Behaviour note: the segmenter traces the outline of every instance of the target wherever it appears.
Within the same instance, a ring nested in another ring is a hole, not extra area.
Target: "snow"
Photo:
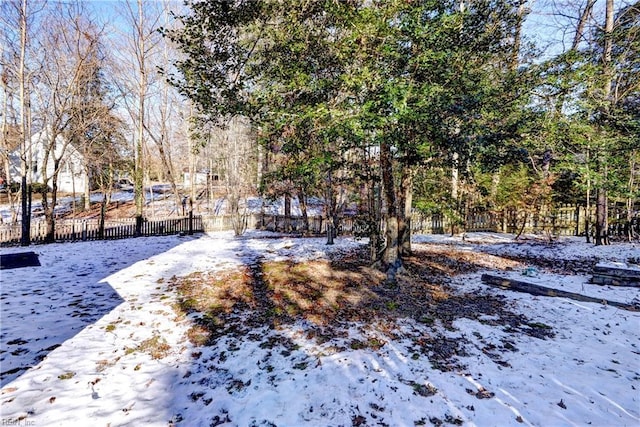
[[[629,262],[602,262],[597,264],[598,267],[603,267],[607,268],[620,269],[629,270],[640,271],[640,265],[631,263]]]
[[[382,318],[346,325],[345,335],[324,342],[311,336],[306,321],[274,328],[257,327],[240,337],[225,335],[212,345],[196,347],[184,337],[195,315],[181,316],[173,308],[177,297],[168,282],[195,272],[214,272],[254,263],[258,259],[324,259],[332,251],[345,251],[367,242],[338,237],[334,246],[326,246],[323,238],[303,239],[254,231],[238,239],[228,232],[189,236],[176,236],[32,246],[43,266],[1,271],[2,295],[0,350],[2,381],[0,418],[4,425],[63,426],[77,425],[146,426],[327,426],[378,425],[401,426],[455,424],[483,426],[640,426],[640,313],[597,304],[550,297],[540,297],[492,288],[480,281],[483,270],[451,278],[459,292],[504,296],[511,309],[553,329],[555,336],[542,339],[526,334],[514,334],[487,314],[477,319],[459,318],[449,328],[439,323],[427,325],[408,319],[400,320],[393,339],[381,332],[389,328]],[[551,245],[534,239],[514,243],[513,236],[485,233],[468,233],[464,237],[416,236],[415,243],[453,245],[466,251],[504,256],[554,257],[588,263],[624,263],[640,253],[638,244],[617,244],[599,248],[569,237]],[[626,303],[638,302],[638,288],[589,285],[587,274],[564,275],[538,268],[510,270],[501,274],[549,286]],[[415,353],[410,337],[439,335],[462,341],[465,353],[457,357],[464,368],[446,372],[433,368],[428,356]],[[354,348],[348,344],[354,340],[378,340],[384,345]],[[149,342],[163,343],[160,356],[144,350]],[[2,253],[21,252],[24,248],[2,248]]]
[[[175,201],[172,196],[168,184],[157,184],[146,189],[145,194],[146,205],[151,214],[162,213],[168,215],[180,214],[180,210],[176,211]],[[264,213],[268,215],[284,215],[285,210],[283,197],[273,200],[267,200],[261,197],[248,197],[241,208],[252,214]],[[196,212],[206,211],[216,215],[222,215],[229,211],[229,202],[227,198],[222,197],[209,200],[199,199],[195,204]],[[324,200],[311,196],[307,201],[307,216],[319,216],[324,215]],[[55,213],[61,215],[71,213],[74,200],[74,196],[66,196],[58,198]],[[111,202],[128,202],[133,201],[134,195],[133,191],[113,191],[110,196]],[[10,223],[12,216],[11,204],[5,203],[0,203],[0,223]],[[41,201],[34,201],[32,205],[32,218],[42,218],[44,214]],[[302,212],[299,201],[295,196],[291,200],[291,216],[301,216]],[[91,203],[100,203],[103,198],[102,192],[93,192],[90,197]],[[79,204],[81,199],[78,195],[74,201]],[[17,210],[19,215],[20,207],[18,202]]]

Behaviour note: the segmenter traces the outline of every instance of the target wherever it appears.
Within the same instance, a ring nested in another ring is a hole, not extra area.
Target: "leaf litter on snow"
[[[536,248],[531,244],[527,257],[509,255],[509,244],[499,238],[499,250],[477,237],[477,242],[448,240],[444,245],[431,240],[417,245],[395,287],[384,286],[384,276],[361,260],[365,255],[362,243],[340,238],[335,248],[325,247],[323,239],[270,238],[253,240],[250,235],[238,240],[223,233],[169,243],[165,253],[151,254],[149,261],[117,272],[100,272],[127,301],[95,324],[103,330],[112,323],[120,350],[106,358],[109,343],[93,351],[87,345],[82,358],[107,361],[99,384],[76,391],[75,378],[85,385],[96,379],[96,371],[87,371],[74,355],[66,360],[57,355],[71,355],[70,348],[82,348],[92,334],[81,334],[64,342],[36,367],[42,373],[55,371],[57,376],[74,371],[74,378],[52,384],[42,398],[20,392],[38,374],[31,370],[3,389],[3,416],[25,415],[34,420],[45,419],[68,423],[82,419],[126,425],[173,425],[436,425],[464,423],[514,425],[547,425],[566,418],[577,424],[604,423],[614,414],[622,424],[639,421],[632,398],[617,392],[639,380],[629,359],[638,349],[637,317],[621,318],[609,308],[500,292],[481,285],[478,274],[492,268],[514,275],[531,265]],[[574,355],[580,344],[567,331],[573,328],[589,338],[590,354]],[[71,404],[70,393],[83,394],[86,390],[88,401],[101,402],[102,410]],[[576,321],[592,322],[592,334]],[[545,265],[537,264],[538,271],[548,275]],[[86,254],[70,259],[77,265]],[[135,320],[136,330],[123,323]],[[114,241],[111,251],[122,250]],[[127,342],[127,329],[135,341]]]

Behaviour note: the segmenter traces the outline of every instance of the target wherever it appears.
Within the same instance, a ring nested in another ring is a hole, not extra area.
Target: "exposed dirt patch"
[[[415,266],[423,273],[430,273],[435,276],[444,276],[449,277],[460,274],[475,272],[481,269],[489,269],[510,270],[526,266],[522,260],[513,258],[503,257],[480,252],[474,252],[447,245],[425,244],[413,244],[414,254],[409,260],[407,268]]]
[[[461,317],[501,326],[508,332],[528,335],[543,339],[554,334],[546,325],[536,325],[523,315],[513,312],[504,297],[456,292],[451,283],[452,277],[490,267],[505,269],[521,267],[520,262],[491,255],[463,251],[453,247],[438,247],[434,245],[420,245],[405,264],[406,271],[398,276],[398,284],[391,289],[385,285],[385,275],[362,260],[367,259],[364,250],[340,254],[329,260],[318,260],[299,263],[288,261],[258,261],[248,266],[220,273],[196,273],[183,278],[173,278],[170,285],[178,291],[180,310],[200,315],[189,337],[195,345],[211,343],[223,335],[244,336],[253,328],[267,325],[271,327],[304,319],[311,325],[310,335],[321,341],[343,336],[348,322],[370,322],[374,319],[387,326],[381,332],[391,339],[400,338],[396,322],[401,319],[412,318],[426,327],[432,327],[432,333],[412,335],[415,355],[426,355],[434,367],[443,370],[462,369],[457,356],[464,356],[465,338],[451,339],[436,331],[438,325],[454,331],[453,322]],[[376,347],[370,343],[351,343],[369,348]]]
[[[105,211],[105,218],[110,219],[131,218],[135,217],[136,209],[134,201],[116,201],[118,202],[113,202],[108,205]],[[90,209],[77,212],[68,215],[69,218],[99,218],[101,214],[101,203],[92,203]]]
[[[579,259],[574,259],[566,260],[539,256],[527,255],[512,255],[503,257],[505,259],[520,263],[524,265],[534,266],[545,270],[551,273],[570,275],[585,274],[589,274],[593,271],[593,266],[597,264],[600,260],[596,257],[587,257]]]

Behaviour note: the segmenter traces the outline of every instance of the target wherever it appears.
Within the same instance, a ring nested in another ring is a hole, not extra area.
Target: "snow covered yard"
[[[343,289],[330,288],[323,294],[304,295],[304,284],[315,279],[281,262],[299,261],[311,266],[334,265],[354,255],[364,243],[341,237],[334,246],[324,246],[324,239],[298,239],[255,232],[236,240],[230,233],[34,246],[42,266],[2,271],[1,391],[1,422],[27,425],[354,426],[476,425],[481,426],[636,426],[640,424],[640,313],[603,305],[499,290],[482,284],[480,276],[484,271],[624,303],[638,302],[638,288],[601,287],[587,283],[594,262],[624,262],[640,253],[639,245],[623,244],[596,248],[577,239],[565,239],[553,245],[536,242],[515,243],[509,235],[469,234],[465,240],[443,236],[416,236],[412,259],[398,289],[388,290],[361,281],[365,274]],[[281,290],[298,295],[298,305],[280,305],[274,286],[244,291],[236,287],[215,296],[217,302],[250,300],[247,304],[220,308],[220,318],[195,310],[197,303],[186,299],[183,284],[200,277],[204,280],[191,285],[193,300],[209,295],[205,285],[237,270],[253,279],[278,273],[265,268],[275,265],[299,275],[300,286]],[[198,341],[198,326],[207,325],[207,340]],[[265,305],[252,306],[259,293]],[[20,252],[22,248],[9,248],[1,253]],[[341,313],[342,302],[352,309]],[[335,277],[329,274],[325,281],[333,284]]]

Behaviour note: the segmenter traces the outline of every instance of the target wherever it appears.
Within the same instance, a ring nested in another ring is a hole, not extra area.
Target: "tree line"
[[[103,195],[102,208],[109,204],[112,191],[119,178],[131,179],[135,187],[136,216],[141,222],[145,203],[144,188],[154,181],[169,182],[177,212],[185,190],[180,188],[183,171],[197,169],[202,164],[192,143],[194,130],[189,124],[190,106],[157,70],[169,68],[176,55],[175,47],[159,33],[159,28],[171,26],[171,13],[179,4],[172,1],[129,0],[118,2],[103,2],[36,0],[8,0],[0,3],[1,125],[0,177],[4,183],[12,216],[9,223],[22,223],[23,244],[28,245],[33,193],[41,200],[49,231],[49,239],[53,240],[59,193],[58,184],[60,175],[71,170],[74,176],[81,174],[70,161],[70,153],[80,153],[82,173],[90,178],[75,188],[73,192],[84,195],[79,201],[74,198],[74,210],[90,209],[91,197],[97,191]]]
[[[410,251],[410,208],[442,212],[462,223],[465,210],[474,205],[496,210],[512,206],[528,216],[557,201],[596,205],[595,244],[607,244],[607,207],[610,200],[628,203],[630,220],[632,202],[638,200],[639,96],[639,2],[619,4],[606,0],[601,13],[595,0],[582,1],[571,26],[563,30],[574,33],[570,45],[548,58],[523,30],[532,2],[525,0],[503,0],[273,1],[236,1],[187,2],[190,12],[177,16],[181,26],[165,33],[185,55],[177,61],[172,83],[192,102],[201,120],[220,123],[234,116],[248,117],[271,166],[261,181],[265,191],[305,199],[306,195],[322,193],[327,203],[327,216],[336,218],[344,203],[353,202],[368,219],[372,257],[393,273]]]
[[[106,194],[117,171],[128,171],[135,184],[136,214],[141,222],[144,208],[143,185],[152,174],[170,182],[177,207],[184,193],[178,182],[183,171],[217,170],[226,186],[226,195],[242,233],[244,199],[257,191],[264,196],[285,198],[285,214],[290,213],[292,199],[297,198],[304,217],[309,196],[321,196],[334,229],[346,208],[356,208],[370,237],[370,256],[393,274],[410,251],[410,209],[447,215],[455,230],[464,228],[465,211],[479,207],[494,211],[515,208],[524,219],[560,202],[596,206],[594,243],[607,244],[608,204],[626,204],[629,222],[639,195],[639,1],[492,0],[281,0],[187,1],[183,4],[134,0],[120,1],[115,25],[101,22],[86,2],[51,2],[23,0],[3,2],[2,88],[3,92],[3,144],[6,152],[10,132],[23,146],[23,189],[28,188],[28,147],[33,130],[47,129],[87,156],[94,184]],[[527,30],[534,4],[548,12],[547,20],[562,16],[561,43],[548,50]],[[45,203],[48,222],[54,227],[55,188]],[[55,138],[49,138],[57,172],[63,167]],[[28,220],[28,191],[20,191],[24,227]],[[197,199],[193,184],[189,196]]]

